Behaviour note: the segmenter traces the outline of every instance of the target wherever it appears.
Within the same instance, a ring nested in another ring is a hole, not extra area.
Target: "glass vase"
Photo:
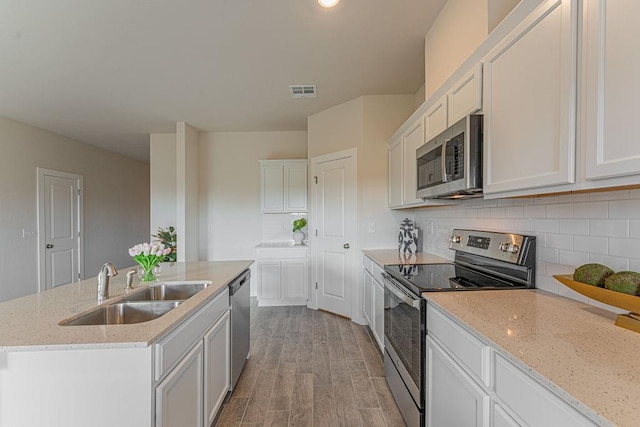
[[[160,274],[161,270],[159,265],[154,265],[149,271],[145,270],[142,266],[138,267],[137,272],[139,278],[141,282],[153,282],[158,280],[157,277]]]

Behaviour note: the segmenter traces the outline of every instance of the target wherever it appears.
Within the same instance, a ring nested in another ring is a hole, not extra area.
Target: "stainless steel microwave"
[[[468,115],[416,150],[417,173],[417,198],[431,199],[438,198],[448,198],[453,199],[473,197],[478,197],[482,195],[482,139],[483,115]]]

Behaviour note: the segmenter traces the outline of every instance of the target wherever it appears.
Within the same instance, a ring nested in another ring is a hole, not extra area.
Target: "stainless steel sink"
[[[193,296],[207,287],[209,283],[187,283],[183,284],[162,284],[150,287],[126,297],[123,301],[180,301],[185,300]]]
[[[103,325],[134,324],[149,321],[157,318],[165,314],[178,306],[181,301],[147,301],[141,302],[123,302],[100,307],[89,312],[77,318],[61,322],[60,326],[95,325]]]

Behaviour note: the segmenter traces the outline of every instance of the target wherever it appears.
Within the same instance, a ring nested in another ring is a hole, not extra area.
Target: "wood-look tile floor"
[[[216,425],[221,426],[405,426],[383,374],[381,355],[366,328],[341,317],[301,306],[289,307],[259,307],[252,298],[251,317],[251,348],[250,357],[234,391],[226,403]]]

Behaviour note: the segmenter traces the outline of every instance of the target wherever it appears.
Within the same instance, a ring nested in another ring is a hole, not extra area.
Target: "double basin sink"
[[[61,322],[60,326],[101,325],[136,324],[156,319],[174,309],[185,300],[195,295],[207,287],[209,283],[168,283],[151,286],[115,302],[95,309],[75,318]]]

